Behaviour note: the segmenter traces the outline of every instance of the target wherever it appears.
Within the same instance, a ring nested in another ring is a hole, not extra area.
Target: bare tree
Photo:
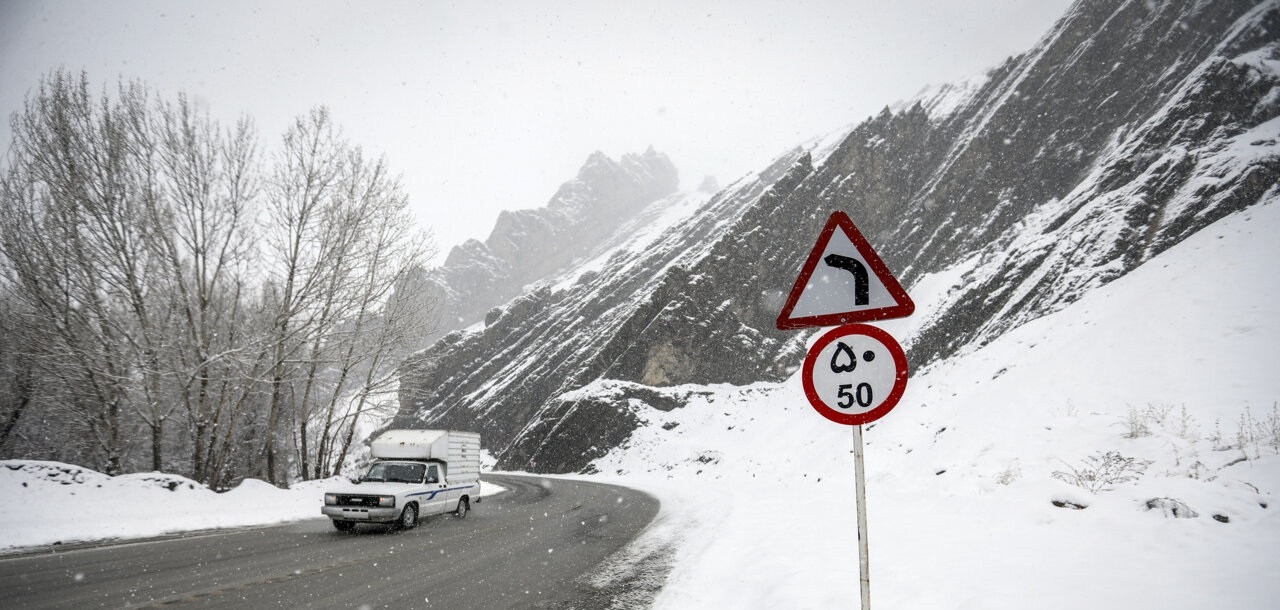
[[[429,309],[421,307],[425,297],[418,290],[422,285],[406,281],[416,269],[392,266],[397,272],[396,289],[382,304],[377,316],[365,334],[364,351],[348,353],[348,361],[359,364],[360,375],[350,397],[336,394],[320,420],[321,434],[317,454],[316,478],[338,475],[351,450],[359,421],[369,413],[384,415],[394,412],[399,380],[399,366],[409,346],[415,345],[434,330],[430,324]]]
[[[45,368],[67,387],[86,389],[77,398],[110,473],[122,470],[122,457],[136,445],[124,431],[135,420],[150,430],[151,469],[165,468],[166,425],[184,404],[197,432],[194,455],[198,478],[204,479],[209,445],[206,427],[216,408],[208,392],[218,355],[236,350],[214,338],[238,336],[227,329],[227,312],[243,311],[236,291],[228,298],[223,289],[242,286],[247,251],[245,231],[255,180],[253,135],[247,121],[225,135],[207,116],[194,111],[184,96],[176,104],[152,103],[147,88],[137,83],[120,83],[115,99],[91,95],[86,78],[59,71],[49,74],[13,121],[15,142],[1,192],[8,211],[0,228],[8,278],[17,298],[34,313],[43,333],[57,344],[48,352],[64,361]],[[250,385],[239,377],[220,387],[234,394],[248,391]]]
[[[286,421],[293,422],[295,455],[301,476],[321,476],[332,448],[341,402],[359,394],[359,374],[370,366],[384,374],[388,365],[381,353],[400,347],[391,337],[404,341],[408,326],[398,320],[397,333],[382,333],[383,345],[370,350],[371,321],[378,319],[395,285],[410,270],[422,264],[430,251],[430,239],[413,231],[401,182],[390,175],[384,160],[367,160],[360,148],[350,145],[332,123],[328,110],[320,106],[297,120],[287,134],[268,191],[268,268],[272,271],[269,296],[274,322],[272,335],[271,398],[264,449],[264,465],[268,479],[274,482],[279,474],[278,456],[281,426]],[[317,413],[336,415],[320,417],[320,434],[312,434]]]
[[[217,453],[231,446],[214,440],[219,425],[232,435],[254,386],[254,336],[241,330],[252,323],[241,303],[243,289],[249,281],[251,230],[255,212],[253,205],[259,186],[255,132],[247,118],[225,131],[204,112],[197,111],[184,94],[174,103],[158,102],[155,120],[148,126],[155,135],[154,147],[160,188],[148,207],[156,256],[163,271],[160,278],[173,309],[167,374],[173,385],[173,405],[182,404],[189,421],[191,468],[194,478],[209,483],[213,477],[209,464],[221,462]]]
[[[151,260],[146,250],[140,211],[145,189],[134,160],[137,149],[133,124],[145,102],[145,91],[135,85],[120,85],[118,100],[96,99],[89,93],[87,77],[75,78],[59,70],[45,79],[12,122],[14,137],[11,163],[0,190],[7,211],[0,225],[8,272],[15,291],[48,327],[48,333],[73,366],[56,368],[70,386],[86,388],[87,394],[75,397],[83,411],[107,472],[120,472],[131,443],[123,436],[125,412],[136,407],[138,398],[132,385],[138,361],[154,360],[152,336],[136,326],[139,319],[149,320],[147,275]],[[152,371],[141,372],[151,386]]]
[[[305,475],[318,478],[337,473],[349,449],[358,419],[372,409],[374,398],[389,391],[405,348],[427,333],[426,317],[421,309],[404,305],[415,300],[404,293],[408,278],[432,254],[431,238],[413,229],[407,200],[398,180],[390,176],[384,160],[367,161],[358,148],[350,151],[341,191],[342,219],[353,237],[343,258],[351,264],[340,267],[347,273],[333,292],[347,314],[328,337],[322,351],[319,341],[314,345],[311,378],[329,380],[323,394],[311,401],[309,392],[304,392],[304,401],[297,413],[299,462]],[[320,362],[325,364],[330,373],[318,376]]]
[[[37,374],[32,358],[32,347],[27,341],[29,335],[22,331],[22,313],[7,290],[0,290],[0,448],[6,447],[24,413],[30,408],[35,399]]]
[[[1,324],[26,331],[2,337],[0,352],[0,450],[36,408],[41,422],[59,422],[51,437],[89,439],[88,447],[63,450],[66,455],[88,455],[93,466],[114,474],[136,466],[136,456],[149,448],[151,469],[176,468],[216,487],[257,472],[274,484],[292,476],[317,477],[337,470],[350,449],[358,420],[372,411],[394,384],[395,370],[407,345],[416,340],[426,313],[404,294],[408,275],[430,255],[430,239],[413,230],[403,189],[382,159],[372,160],[344,139],[322,106],[295,121],[265,173],[251,123],[245,118],[226,130],[182,95],[172,102],[156,99],[139,83],[119,83],[113,96],[91,94],[86,76],[57,71],[46,77],[12,121],[15,140],[0,185]]]
[[[344,144],[331,122],[327,110],[319,108],[297,119],[285,135],[267,190],[267,224],[264,255],[269,276],[265,296],[267,310],[271,312],[272,324],[268,339],[271,352],[269,371],[271,395],[263,447],[263,472],[269,482],[276,483],[281,473],[276,461],[280,440],[280,426],[297,368],[297,357],[309,339],[321,333],[328,314],[324,297],[335,267],[342,263],[334,253],[340,250],[341,235],[326,215],[342,172]]]

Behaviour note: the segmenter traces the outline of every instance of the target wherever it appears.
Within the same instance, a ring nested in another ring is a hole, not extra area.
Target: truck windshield
[[[425,472],[425,464],[401,463],[378,463],[373,465],[363,479],[365,481],[378,482],[422,483]]]

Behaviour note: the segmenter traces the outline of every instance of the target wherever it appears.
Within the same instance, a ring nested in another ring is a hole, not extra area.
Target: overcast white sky
[[[696,188],[704,175],[715,175],[723,185],[753,170],[790,146],[859,121],[927,85],[965,79],[1031,47],[1067,8],[1068,0],[932,0],[584,2],[159,2],[6,0],[0,3],[0,111],[6,117],[20,109],[23,97],[51,68],[86,69],[93,82],[104,85],[120,77],[141,79],[168,98],[183,90],[202,101],[217,118],[252,115],[268,148],[274,145],[290,119],[315,105],[327,104],[349,137],[370,151],[384,154],[402,176],[421,222],[435,232],[442,254],[465,238],[485,238],[499,210],[541,207],[595,149],[614,157],[652,147],[669,155],[681,172],[682,188]],[[6,119],[0,133],[5,151],[12,139]]]

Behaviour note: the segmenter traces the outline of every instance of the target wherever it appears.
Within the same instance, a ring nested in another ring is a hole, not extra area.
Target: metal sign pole
[[[859,551],[861,610],[870,610],[869,552],[868,548],[864,462],[863,438],[861,425],[853,425],[853,434],[855,483],[855,491],[857,510],[857,525]]]
[[[836,210],[829,218],[805,262],[774,325],[780,330],[842,325],[824,333],[809,349],[803,364],[801,377],[806,397],[820,415],[836,423],[852,426],[855,460],[855,482],[860,571],[861,610],[870,610],[870,587],[863,440],[861,426],[881,418],[897,405],[906,388],[909,366],[904,350],[887,331],[861,322],[907,317],[914,313],[916,305],[846,213]],[[827,267],[852,275],[835,274],[841,281],[827,281]],[[816,273],[823,281],[813,281]],[[890,299],[881,298],[886,291]]]

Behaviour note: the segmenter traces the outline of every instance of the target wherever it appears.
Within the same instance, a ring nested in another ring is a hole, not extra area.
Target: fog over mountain
[[[543,208],[501,212],[490,235],[484,242],[470,240],[452,249],[444,263],[426,273],[427,292],[437,313],[434,333],[428,339],[434,340],[447,331],[463,328],[481,320],[488,310],[522,293],[528,284],[565,270],[616,232],[620,226],[654,201],[675,192],[679,181],[676,168],[666,156],[651,149],[642,154],[629,154],[616,161],[599,152],[593,153],[584,164],[576,178],[563,184]]]
[[[489,240],[461,246],[431,276],[442,294],[447,329],[485,321],[485,325],[449,332],[403,365],[398,426],[479,429],[504,468],[549,472],[580,471],[631,436],[639,408],[679,409],[705,384],[746,384],[787,379],[804,357],[806,333],[778,332],[773,321],[817,233],[832,210],[846,211],[909,290],[923,275],[953,268],[965,271],[939,307],[920,312],[924,329],[906,345],[913,370],[976,348],[1123,275],[1220,218],[1278,196],[1280,112],[1280,9],[1275,2],[1116,3],[1086,0],[1075,4],[1034,48],[967,83],[942,87],[891,107],[835,137],[797,146],[761,170],[713,193],[675,193],[675,168],[653,151],[615,163],[598,155],[541,210],[503,215]]]

